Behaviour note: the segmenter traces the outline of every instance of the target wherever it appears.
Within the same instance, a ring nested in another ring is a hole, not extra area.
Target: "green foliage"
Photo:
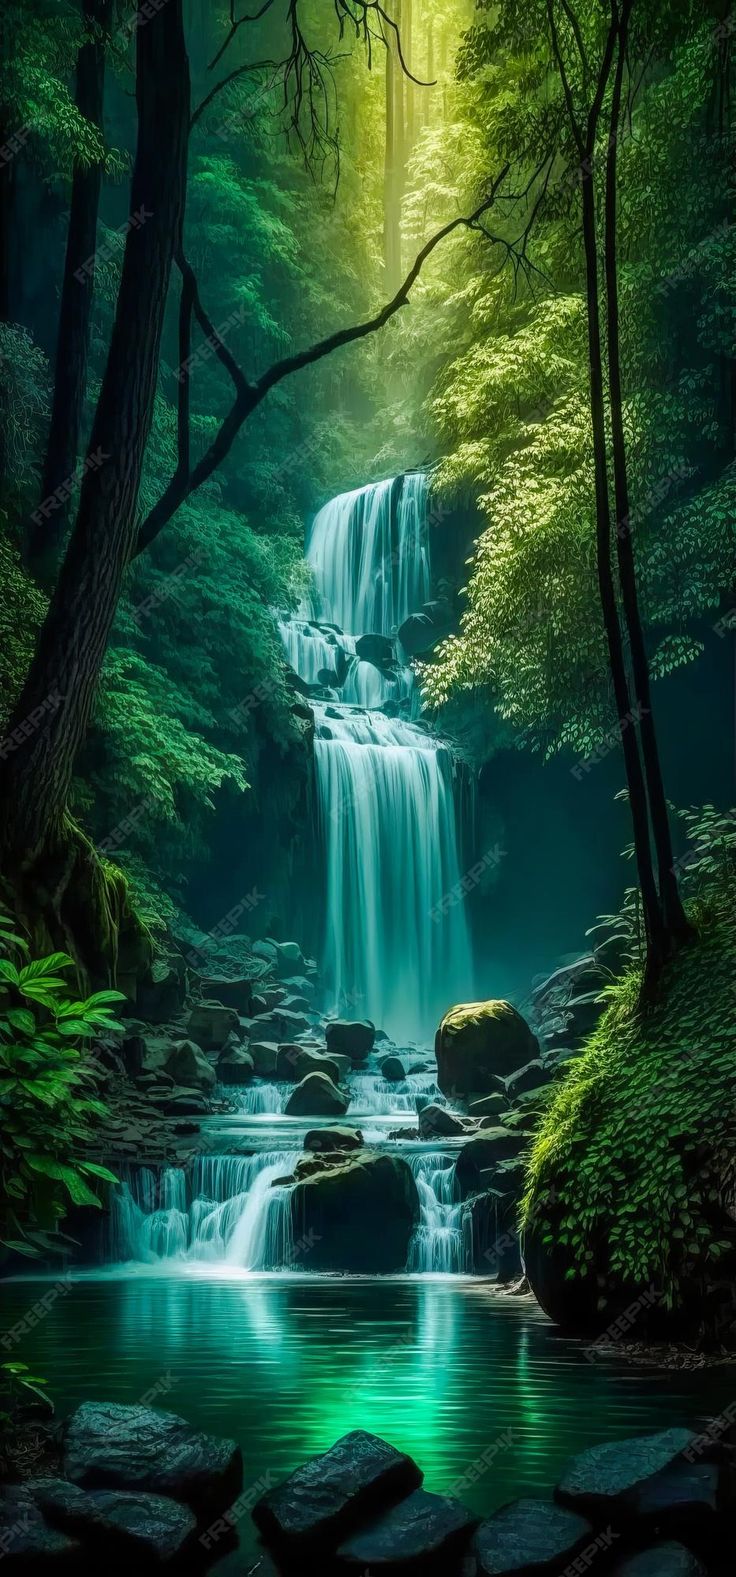
[[[47,1382],[45,1378],[32,1372],[25,1363],[18,1361],[8,1361],[0,1364],[0,1431],[13,1428],[18,1409],[30,1399],[41,1401],[51,1414],[54,1410],[53,1403],[45,1389]]]
[[[107,151],[98,130],[77,109],[69,82],[73,83],[77,53],[85,38],[79,9],[49,0],[11,0],[4,10],[3,22],[7,38],[13,37],[13,48],[4,51],[2,90],[3,119],[12,134],[27,136],[27,152],[47,176],[69,175],[74,161],[84,166],[101,161],[109,172],[119,173],[124,166],[118,153]]]
[[[724,1239],[725,1199],[736,1158],[733,1107],[736,1049],[733,1006],[736,983],[736,819],[707,806],[682,816],[692,846],[680,862],[683,887],[699,937],[665,967],[657,1000],[647,1008],[640,1002],[641,968],[633,965],[604,994],[608,1008],[579,1056],[571,1062],[535,1136],[528,1165],[523,1217],[566,1252],[570,1279],[593,1269],[601,1275],[601,1308],[609,1292],[625,1283],[654,1284],[673,1304],[684,1279],[691,1283],[734,1244]],[[544,1202],[553,1189],[554,1215]]]
[[[99,1207],[100,1200],[92,1185],[95,1181],[114,1182],[116,1177],[104,1167],[85,1159],[85,1151],[105,1108],[97,1096],[93,1065],[79,1047],[101,1033],[119,1029],[112,1006],[123,999],[121,992],[106,990],[80,1000],[68,995],[63,973],[74,967],[72,958],[60,951],[38,959],[29,958],[29,947],[8,916],[0,914],[0,1110],[2,1114],[2,1139],[0,1143],[0,1241],[5,1249],[32,1258],[66,1250],[58,1229],[69,1203]]]

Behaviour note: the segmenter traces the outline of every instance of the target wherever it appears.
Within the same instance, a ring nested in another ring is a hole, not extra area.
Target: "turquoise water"
[[[244,1449],[246,1488],[268,1472],[276,1479],[353,1427],[376,1431],[417,1458],[429,1490],[448,1490],[463,1474],[474,1481],[455,1491],[482,1515],[518,1494],[549,1491],[566,1457],[589,1444],[663,1427],[675,1421],[698,1423],[736,1393],[736,1369],[662,1374],[587,1359],[579,1343],[560,1338],[533,1303],[501,1297],[485,1282],[455,1278],[352,1279],[292,1276],[137,1275],[75,1281],[11,1356],[31,1362],[47,1378],[60,1416],[84,1398],[134,1402],[156,1387],[155,1404],[182,1414],[205,1430],[236,1437]],[[3,1331],[23,1316],[48,1286],[26,1280],[3,1286]],[[243,1571],[242,1554],[256,1548],[248,1514],[238,1526],[242,1550],[217,1568],[223,1575]]]

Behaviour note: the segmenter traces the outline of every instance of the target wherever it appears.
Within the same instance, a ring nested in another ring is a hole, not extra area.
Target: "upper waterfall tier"
[[[428,480],[425,473],[414,472],[336,496],[317,513],[307,542],[307,559],[314,573],[319,602],[314,615],[334,621],[343,629],[354,634],[369,632],[389,634],[411,613],[428,600],[430,592],[429,548],[426,515]]]

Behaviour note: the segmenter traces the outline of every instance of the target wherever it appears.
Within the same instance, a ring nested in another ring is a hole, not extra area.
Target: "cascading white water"
[[[407,1269],[411,1272],[457,1274],[472,1270],[472,1242],[469,1230],[469,1222],[456,1180],[453,1157],[442,1151],[422,1153],[406,1157],[413,1173],[419,1193],[421,1216],[410,1245]]]
[[[281,1269],[291,1264],[291,1216],[288,1186],[273,1187],[274,1180],[292,1174],[299,1152],[272,1152],[245,1157],[223,1155],[198,1157],[189,1175],[180,1168],[165,1168],[159,1175],[147,1168],[133,1168],[113,1196],[110,1229],[110,1257],[112,1261],[152,1264],[167,1262],[217,1262],[248,1270]]]
[[[334,1008],[358,1011],[383,1027],[397,1040],[426,1040],[451,1002],[473,997],[471,948],[464,906],[455,893],[460,877],[454,797],[454,761],[449,748],[407,717],[386,716],[382,707],[416,712],[417,696],[413,675],[396,649],[396,664],[381,667],[357,658],[355,647],[361,633],[395,637],[397,626],[430,596],[426,475],[418,472],[339,495],[318,511],[306,550],[316,588],[311,615],[340,625],[345,634],[300,620],[279,620],[287,656],[302,678],[313,684],[328,668],[337,674],[341,703],[314,702],[318,828],[324,853],[326,926],[322,965]]]

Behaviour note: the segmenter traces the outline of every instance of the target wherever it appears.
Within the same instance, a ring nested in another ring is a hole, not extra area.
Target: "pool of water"
[[[736,1369],[671,1374],[636,1370],[618,1362],[591,1362],[578,1342],[560,1338],[534,1303],[501,1297],[487,1282],[454,1278],[359,1279],[279,1275],[215,1274],[100,1276],[71,1283],[13,1354],[45,1375],[60,1415],[85,1398],[133,1402],[156,1388],[155,1404],[179,1413],[201,1428],[237,1438],[243,1447],[246,1489],[270,1474],[273,1481],[356,1426],[374,1431],[413,1455],[424,1469],[427,1489],[457,1492],[477,1513],[486,1514],[517,1494],[548,1492],[568,1455],[591,1444],[684,1422],[698,1424],[736,1393]],[[26,1280],[3,1284],[2,1329],[8,1330],[49,1286]],[[248,1514],[239,1523],[240,1551],[216,1567],[223,1577],[243,1571],[243,1557],[257,1548]]]

